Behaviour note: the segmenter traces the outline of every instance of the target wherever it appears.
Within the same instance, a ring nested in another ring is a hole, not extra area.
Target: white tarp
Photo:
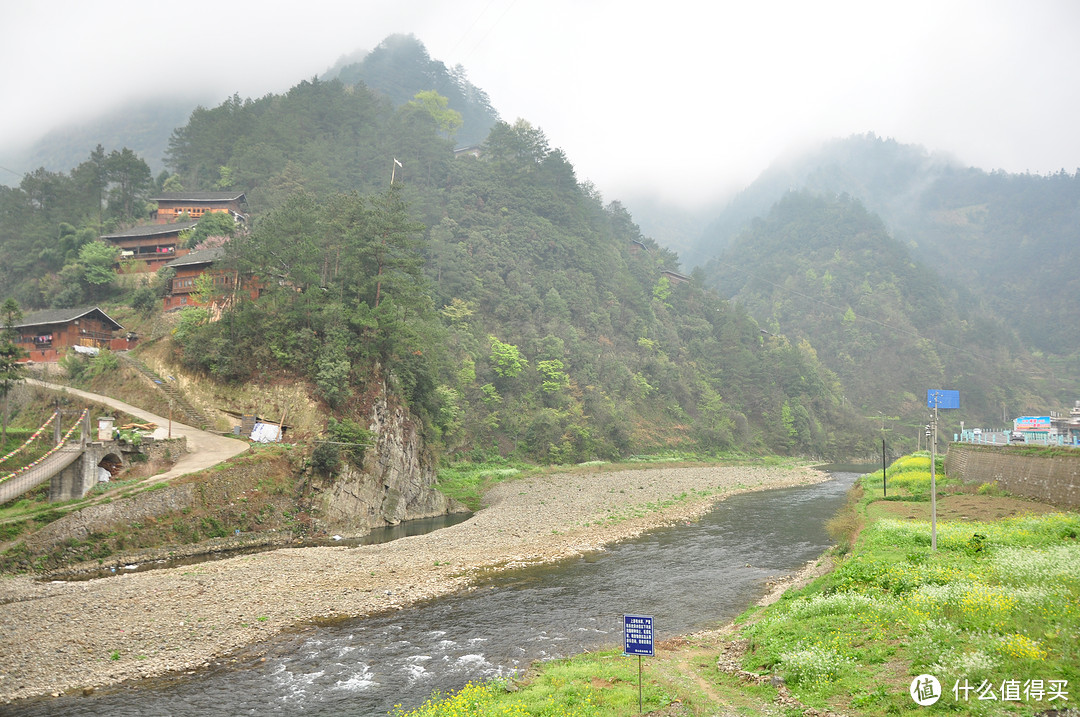
[[[99,349],[95,347],[92,347],[77,345],[72,346],[72,347],[76,353],[89,355],[94,356],[99,355]]]
[[[250,437],[252,441],[263,443],[278,442],[280,438],[280,430],[277,425],[264,423],[256,423]]]
[[[108,470],[103,467],[98,466],[98,482],[100,483],[109,482],[111,478],[111,474]]]

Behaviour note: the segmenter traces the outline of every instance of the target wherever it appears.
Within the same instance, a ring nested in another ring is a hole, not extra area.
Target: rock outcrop
[[[368,397],[368,427],[376,443],[366,450],[362,468],[344,464],[342,471],[331,486],[322,490],[316,502],[321,522],[340,532],[362,532],[369,528],[396,524],[405,520],[441,515],[464,508],[455,504],[434,488],[436,477],[434,461],[424,448],[418,422],[405,407],[389,399],[386,388],[383,384],[376,393]]]

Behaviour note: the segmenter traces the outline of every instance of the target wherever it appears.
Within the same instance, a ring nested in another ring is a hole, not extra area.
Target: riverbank
[[[832,532],[844,534],[839,547],[778,582],[759,602],[730,623],[657,643],[655,657],[645,659],[644,706],[653,715],[884,715],[926,713],[914,697],[939,700],[946,710],[978,714],[1080,717],[1074,705],[1080,677],[1080,601],[1080,514],[1004,494],[995,485],[970,485],[938,473],[937,548],[931,551],[929,454],[899,458],[887,471],[889,499],[884,499],[879,475],[864,475],[852,490],[847,508],[831,522]],[[487,692],[468,693],[472,713],[494,714],[556,712],[586,715],[618,715],[637,712],[639,666],[615,649],[589,652],[537,665],[508,691],[495,681]],[[455,714],[456,696],[395,717],[438,717]]]
[[[577,556],[672,522],[690,520],[704,513],[713,503],[735,493],[818,482],[826,476],[809,468],[755,467],[667,467],[613,471],[590,469],[510,480],[495,486],[487,495],[488,506],[466,522],[427,534],[372,546],[284,549],[197,565],[74,583],[38,583],[24,576],[0,580],[0,701],[90,689],[164,674],[195,671],[242,649],[254,649],[274,636],[316,621],[371,615],[464,589],[484,573]]]

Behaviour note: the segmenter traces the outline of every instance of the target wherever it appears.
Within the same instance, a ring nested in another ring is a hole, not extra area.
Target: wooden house
[[[243,223],[247,221],[246,204],[246,195],[242,192],[231,191],[223,192],[167,192],[151,197],[150,200],[157,203],[157,210],[152,213],[152,219],[158,224],[174,223],[183,219],[198,220],[207,213],[224,212],[230,213],[237,222]]]
[[[142,225],[110,234],[101,236],[102,240],[120,248],[119,263],[122,271],[143,272],[153,272],[179,256],[187,254],[189,250],[181,248],[180,233],[196,226],[197,221],[187,221],[168,224]]]
[[[685,283],[690,282],[690,277],[668,270],[661,270],[660,275],[668,279],[671,285],[674,286]]]
[[[169,292],[164,298],[164,310],[167,311],[185,306],[196,306],[205,305],[196,299],[197,279],[209,271],[216,292],[222,294],[232,294],[236,286],[236,273],[212,269],[213,264],[224,255],[224,247],[215,247],[192,252],[169,262],[164,266],[174,269],[176,273],[171,282]]]
[[[75,346],[96,349],[128,350],[137,338],[132,334],[117,338],[116,332],[122,331],[123,327],[97,307],[88,308],[45,310],[26,314],[22,321],[14,326],[18,333],[18,345],[29,354],[28,360],[36,362],[55,362],[68,349]]]

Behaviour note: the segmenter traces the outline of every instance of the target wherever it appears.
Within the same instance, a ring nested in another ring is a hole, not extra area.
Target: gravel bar
[[[369,546],[288,548],[191,565],[79,582],[39,582],[24,576],[0,578],[0,704],[35,696],[63,694],[168,674],[194,672],[231,655],[255,652],[272,637],[319,621],[369,615],[402,608],[416,602],[469,588],[482,573],[553,561],[594,551],[659,526],[700,516],[715,502],[735,493],[818,482],[827,476],[806,467],[662,467],[630,470],[589,469],[506,480],[486,494],[487,506],[465,522],[422,535]]]

